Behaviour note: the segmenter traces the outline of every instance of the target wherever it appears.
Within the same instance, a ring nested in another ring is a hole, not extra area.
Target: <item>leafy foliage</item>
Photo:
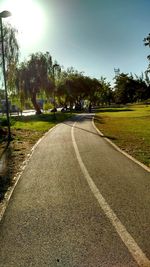
[[[15,86],[15,84],[16,70],[19,58],[19,47],[17,39],[17,30],[9,24],[8,23],[6,24],[3,23],[3,32],[4,50],[5,61],[6,77],[8,85],[9,92],[11,92],[14,90]],[[2,60],[2,43],[0,39],[0,57]],[[0,64],[2,67],[2,61],[1,59]]]
[[[144,41],[144,45],[147,46],[149,46],[150,48],[150,32],[147,37],[145,37],[143,41]],[[149,63],[148,67],[147,72],[150,72],[150,63]],[[150,62],[150,55],[147,56],[147,57],[149,61]]]
[[[144,100],[148,99],[150,94],[150,89],[148,84],[147,83],[145,79],[144,81],[144,77],[143,75],[140,77],[136,76],[135,79],[132,74],[126,74],[122,73],[118,75],[117,75],[115,79],[114,98],[116,103],[122,104],[131,103]]]
[[[68,69],[68,70],[61,73],[61,77],[58,84],[57,90],[57,94],[60,101],[64,106],[70,105],[72,108],[73,104],[79,108],[77,109],[81,109],[81,106],[84,99],[89,100],[89,102],[95,103],[97,97],[96,93],[98,92],[100,86],[100,82],[96,79],[93,79],[87,76],[84,76],[82,72],[77,71],[72,68]]]
[[[17,29],[13,27],[9,24],[8,23],[6,24],[3,23],[3,31],[4,49],[5,61],[6,65],[6,69],[8,69],[9,65],[11,65],[12,62],[16,62],[17,64],[19,57],[19,47],[16,35],[17,35]],[[1,44],[0,46],[0,56],[2,53],[2,46]],[[1,41],[0,39],[0,45],[1,43]],[[2,62],[1,63],[2,65]]]
[[[38,93],[43,90],[45,91],[47,95],[49,95],[54,86],[52,78],[52,60],[50,55],[48,52],[44,54],[42,53],[36,53],[31,55],[28,61],[22,62],[19,67],[17,71],[17,75],[16,84],[18,90],[24,99],[31,98],[32,103],[37,113],[38,114],[42,113],[41,112],[40,108],[37,102],[36,97]]]

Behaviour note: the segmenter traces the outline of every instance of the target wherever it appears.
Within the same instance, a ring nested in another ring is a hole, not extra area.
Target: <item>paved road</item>
[[[117,151],[101,137],[96,132],[91,122],[91,114],[83,115],[61,124],[54,129],[39,143],[34,152],[27,167],[24,171],[14,192],[4,216],[0,224],[0,267],[13,267],[46,266],[53,267],[57,266],[74,267],[101,267],[150,266],[150,225],[150,177],[149,173]]]

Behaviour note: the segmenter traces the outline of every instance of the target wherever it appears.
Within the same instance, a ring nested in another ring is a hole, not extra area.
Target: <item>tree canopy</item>
[[[137,102],[145,100],[149,98],[150,94],[149,86],[146,81],[146,76],[144,80],[144,75],[142,74],[139,78],[136,74],[135,77],[135,79],[132,74],[128,75],[130,74],[120,73],[122,74],[117,75],[115,79],[114,98],[116,103],[121,103],[123,104]]]
[[[19,45],[17,39],[17,29],[13,27],[9,24],[7,23],[3,23],[3,32],[4,50],[5,61],[6,77],[8,85],[8,90],[11,91],[14,89],[15,80],[16,76],[16,70],[19,59]],[[0,64],[2,67],[2,40],[0,40]]]
[[[37,102],[36,98],[37,94],[41,91],[45,91],[47,95],[49,95],[54,86],[52,78],[53,73],[52,70],[53,65],[52,63],[52,59],[49,53],[47,51],[44,55],[44,53],[39,53],[31,54],[28,60],[21,63],[17,71],[16,85],[19,93],[20,92],[27,100],[27,98],[31,98],[32,103],[35,109],[37,114],[41,114],[41,110],[40,107]]]
[[[150,98],[150,78],[149,80],[150,63],[147,71],[139,77],[136,75],[125,73],[119,73],[115,77],[115,83],[114,88],[103,76],[98,79],[89,77],[71,67],[66,70],[60,69],[60,65],[55,61],[53,61],[49,52],[44,53],[40,52],[31,54],[28,58],[19,64],[18,65],[19,53],[19,46],[17,40],[17,30],[7,23],[4,27],[4,35],[6,70],[6,74],[9,91],[13,94],[13,92],[17,92],[22,103],[27,99],[30,99],[35,109],[37,114],[41,114],[41,109],[36,98],[43,93],[47,100],[54,104],[56,100],[58,105],[67,106],[71,108],[75,106],[80,109],[85,99],[91,104],[96,105],[109,105],[112,103],[119,103],[123,104],[146,100],[146,99]],[[150,47],[150,33],[144,40],[144,44]],[[150,56],[147,57],[150,61]],[[0,54],[1,52],[1,45],[0,47]]]

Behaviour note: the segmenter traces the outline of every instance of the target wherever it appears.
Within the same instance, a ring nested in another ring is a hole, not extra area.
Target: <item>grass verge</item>
[[[99,109],[95,117],[95,123],[99,130],[102,131],[105,136],[109,138],[122,149],[149,167],[150,167],[150,106],[140,105],[130,105],[123,108],[105,108]]]

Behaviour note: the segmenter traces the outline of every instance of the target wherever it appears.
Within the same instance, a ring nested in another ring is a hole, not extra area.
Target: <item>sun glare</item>
[[[16,27],[18,31],[18,39],[21,47],[27,48],[31,48],[41,40],[44,34],[45,26],[46,28],[45,22],[44,11],[43,11],[41,6],[34,0],[27,0],[23,1],[17,0],[6,0],[4,5],[3,3],[3,9],[5,10],[9,10],[12,14],[12,16],[8,19],[12,25]]]

